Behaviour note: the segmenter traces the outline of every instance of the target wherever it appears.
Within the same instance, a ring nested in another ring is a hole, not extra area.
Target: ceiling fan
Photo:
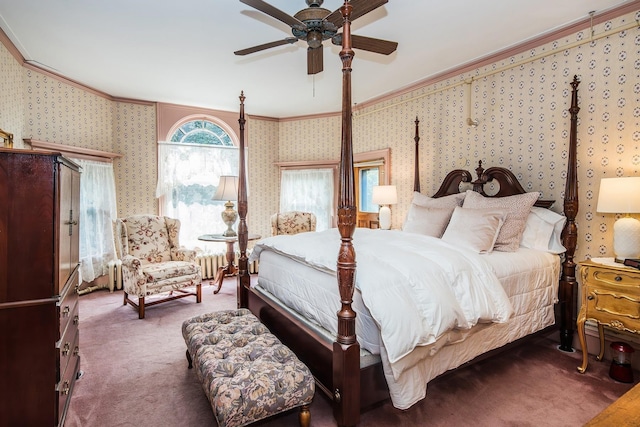
[[[330,39],[334,45],[342,46],[342,33],[337,33],[343,24],[343,19],[340,9],[332,12],[321,7],[325,0],[306,0],[308,7],[298,12],[292,16],[261,0],[240,0],[240,2],[252,7],[290,26],[293,36],[280,40],[259,45],[234,52],[235,55],[245,55],[287,44],[292,44],[300,40],[307,41],[307,74],[312,75],[323,71],[323,41]],[[356,35],[352,35],[352,48],[388,55],[396,50],[398,43],[380,39]],[[389,0],[350,0],[352,6],[351,21],[385,4]]]

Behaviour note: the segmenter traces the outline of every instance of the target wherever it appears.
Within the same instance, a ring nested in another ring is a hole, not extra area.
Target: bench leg
[[[186,353],[186,357],[188,361],[188,369],[192,369],[193,365],[192,363],[192,359],[190,354],[187,348]]]
[[[309,405],[304,405],[300,407],[299,419],[299,423],[300,427],[309,427],[310,425],[310,414]]]

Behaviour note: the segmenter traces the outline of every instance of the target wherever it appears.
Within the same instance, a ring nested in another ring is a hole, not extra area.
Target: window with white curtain
[[[199,241],[198,236],[205,234],[220,234],[227,228],[221,217],[225,201],[213,201],[221,175],[238,175],[239,163],[239,151],[235,146],[217,145],[199,143],[169,142],[158,142],[158,180],[156,194],[160,199],[160,210],[163,215],[181,220],[180,244],[189,248],[198,247],[207,251],[216,251],[224,248],[224,244],[215,244]]]
[[[80,191],[80,273],[83,281],[90,282],[100,276],[108,274],[108,263],[116,258],[113,239],[112,222],[117,216],[116,191],[113,164],[111,163],[79,159],[73,159],[82,167]]]
[[[334,170],[330,168],[319,168],[315,169],[281,169],[281,176],[280,212],[296,210],[299,211],[311,212],[315,214],[317,219],[316,231],[321,231],[332,227],[333,213],[335,212],[334,205]]]

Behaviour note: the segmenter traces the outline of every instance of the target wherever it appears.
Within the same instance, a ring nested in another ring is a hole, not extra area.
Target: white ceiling
[[[280,118],[337,111],[341,109],[342,65],[338,55],[340,48],[324,41],[324,71],[314,76],[306,75],[306,43],[299,42],[244,56],[234,56],[234,51],[292,36],[287,25],[235,0],[0,0],[0,26],[26,59],[77,82],[115,97],[181,104],[237,112],[239,91],[245,91],[247,114]],[[353,103],[362,103],[453,68],[587,18],[592,10],[596,15],[632,0],[618,0],[390,0],[387,4],[354,21],[351,33],[399,42],[397,51],[387,56],[356,50],[352,75]],[[265,0],[270,4],[291,15],[306,7],[305,0]],[[323,7],[332,11],[342,6],[342,0],[325,0]]]

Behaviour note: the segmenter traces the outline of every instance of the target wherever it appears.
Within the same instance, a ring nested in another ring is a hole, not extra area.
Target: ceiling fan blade
[[[311,75],[319,73],[323,71],[323,49],[321,45],[320,47],[316,48],[307,48],[307,66],[308,70],[307,74]]]
[[[255,46],[241,50],[235,51],[234,54],[241,56],[246,55],[260,51],[279,46],[287,44],[292,44],[296,42],[298,38],[292,37],[281,40],[267,43]]]
[[[354,48],[368,51],[381,54],[388,55],[392,53],[397,49],[398,43],[381,39],[373,38],[351,34],[352,46]],[[332,43],[335,45],[342,46],[342,33],[338,33],[332,39]]]
[[[351,22],[358,18],[387,3],[389,0],[351,0],[350,3],[353,8],[351,14]],[[339,28],[343,26],[343,17],[340,9],[337,9],[324,19]]]
[[[296,18],[284,12],[265,2],[261,0],[240,0],[240,2],[252,7],[292,27],[299,27],[304,28],[305,24]]]

